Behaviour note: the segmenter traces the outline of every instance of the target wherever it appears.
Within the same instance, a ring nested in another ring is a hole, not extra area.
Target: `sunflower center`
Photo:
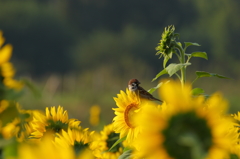
[[[135,115],[135,110],[139,109],[138,108],[138,105],[134,103],[132,103],[126,107],[124,114],[124,118],[125,122],[130,128],[134,128],[134,125],[132,119],[131,121],[131,117],[133,116],[134,113]]]
[[[199,150],[204,153],[208,151],[212,145],[212,136],[211,129],[207,124],[206,118],[202,118],[198,116],[195,112],[191,111],[192,112],[187,112],[174,115],[169,121],[168,126],[164,131],[163,129],[163,135],[165,136],[165,140],[163,144],[166,149],[166,150],[171,157],[176,158],[188,158],[190,159],[195,158],[193,154],[196,154],[196,150]]]

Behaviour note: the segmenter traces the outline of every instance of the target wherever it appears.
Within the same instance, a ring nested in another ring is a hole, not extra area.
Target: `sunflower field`
[[[5,39],[1,30],[0,33],[0,140],[0,159],[41,159],[45,158],[52,159],[163,159],[240,159],[240,112],[233,114],[228,114],[228,102],[219,91],[208,96],[202,88],[192,88],[193,83],[199,79],[205,77],[228,78],[216,73],[212,73],[201,71],[196,71],[196,78],[192,82],[187,80],[186,69],[191,66],[190,59],[197,58],[209,59],[206,52],[198,52],[187,53],[187,48],[191,46],[201,46],[197,43],[187,42],[182,43],[178,41],[180,35],[175,32],[175,26],[167,26],[164,31],[156,49],[156,55],[163,59],[163,70],[159,72],[153,80],[159,80],[158,85],[148,90],[151,95],[154,91],[158,91],[160,101],[155,101],[144,98],[140,95],[140,91],[132,91],[127,88],[119,91],[121,92],[114,97],[112,97],[116,104],[112,109],[115,115],[111,123],[105,125],[99,132],[82,126],[81,120],[69,117],[68,111],[64,109],[64,106],[52,106],[46,107],[45,111],[37,110],[26,110],[22,108],[18,101],[24,95],[22,90],[27,87],[35,91],[31,83],[25,80],[18,80],[14,77],[16,73],[14,66],[10,61],[12,55],[13,45],[5,43]],[[90,108],[90,123],[98,126],[101,109],[96,105]],[[180,63],[169,63],[174,56]],[[161,75],[169,75],[168,79],[160,79]]]

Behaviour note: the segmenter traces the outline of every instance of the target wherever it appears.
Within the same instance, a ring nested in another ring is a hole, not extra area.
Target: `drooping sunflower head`
[[[166,27],[163,33],[162,34],[162,38],[158,44],[157,48],[156,46],[156,51],[157,51],[156,55],[160,55],[160,59],[161,57],[162,56],[166,57],[171,58],[173,53],[175,52],[175,40],[178,35],[174,33],[175,29],[176,28],[172,25],[167,27]]]
[[[126,89],[126,93],[122,91],[120,91],[120,95],[119,93],[116,98],[114,98],[115,101],[118,108],[113,108],[114,111],[116,116],[113,119],[113,128],[116,133],[120,133],[120,138],[126,137],[126,141],[129,143],[140,133],[141,129],[138,125],[138,122],[135,122],[134,116],[135,118],[136,114],[138,114],[141,108],[147,106],[157,106],[157,104],[147,100],[140,100],[139,95]]]
[[[21,109],[19,104],[15,102],[11,101],[2,100],[1,102],[0,100],[0,122],[2,126],[2,130],[1,128],[0,133],[4,139],[9,139],[15,136],[18,141],[22,141],[28,138],[29,135],[32,131],[31,127],[29,123],[31,120],[32,115],[31,115],[33,111],[27,110],[23,110]]]
[[[233,122],[228,118],[224,117],[226,110],[227,103],[219,94],[215,94],[206,101],[202,96],[192,98],[190,86],[182,88],[180,84],[174,82],[170,82],[162,86],[160,91],[162,99],[166,102],[166,109],[160,110],[154,107],[145,107],[137,117],[143,128],[141,133],[134,143],[139,147],[136,151],[136,156],[154,158],[160,155],[163,159],[176,158],[190,158],[188,159],[197,158],[219,158],[221,159],[229,154],[229,147],[231,147],[234,142],[234,133],[229,135],[228,131]]]

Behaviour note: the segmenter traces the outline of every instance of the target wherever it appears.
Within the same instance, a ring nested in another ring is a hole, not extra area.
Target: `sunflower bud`
[[[162,38],[158,44],[157,48],[156,46],[156,51],[157,51],[156,55],[160,55],[160,59],[163,56],[168,56],[170,58],[172,57],[172,53],[175,53],[175,43],[176,45],[175,38],[179,35],[174,33],[175,28],[172,24],[171,26],[166,27],[163,33],[162,34]]]

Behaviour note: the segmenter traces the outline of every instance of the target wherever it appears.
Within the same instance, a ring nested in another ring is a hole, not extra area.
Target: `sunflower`
[[[160,90],[160,94],[165,102],[163,105],[168,109],[159,109],[155,107],[144,107],[142,111],[136,117],[135,121],[139,122],[142,126],[142,132],[134,142],[134,145],[137,145],[134,155],[140,158],[145,157],[150,159],[159,158],[160,155],[162,159],[187,158],[191,159],[194,158],[206,158],[210,159],[215,158],[221,159],[229,155],[229,149],[234,142],[234,133],[229,134],[229,126],[232,125],[232,120],[224,116],[227,108],[227,103],[220,94],[214,94],[206,101],[204,97],[200,96],[196,97],[191,97],[191,87],[188,85],[183,88],[180,83],[174,82],[170,82],[163,85]]]
[[[31,125],[28,122],[32,120],[31,115],[33,111],[29,110],[25,110],[21,109],[19,104],[15,102],[3,100],[0,102],[0,106],[4,109],[2,113],[0,109],[0,122],[3,122],[1,133],[4,139],[9,139],[16,136],[18,141],[22,141],[28,138],[29,135],[32,131]]]
[[[41,142],[35,143],[30,143],[32,144],[26,143],[21,143],[18,148],[18,159],[41,159],[45,158],[54,159],[76,159],[73,149],[69,147],[70,148],[57,147],[59,146],[54,145],[51,134],[47,134],[42,138]]]
[[[173,53],[175,53],[175,47],[176,43],[175,40],[178,35],[179,34],[174,33],[175,29],[176,28],[172,25],[167,27],[166,27],[163,33],[162,34],[162,38],[158,44],[157,48],[156,46],[156,51],[157,51],[156,55],[160,55],[160,59],[162,56],[166,57],[171,58]]]
[[[94,135],[94,131],[90,132],[89,132],[88,128],[83,129],[80,127],[76,128],[76,127],[74,128],[68,128],[68,130],[67,131],[63,130],[62,129],[61,133],[57,133],[56,137],[55,138],[55,145],[60,146],[58,147],[68,148],[70,147],[74,149],[75,150],[75,154],[78,155],[82,154],[85,150],[86,151],[90,150],[89,147],[90,142],[92,142],[92,136]]]
[[[114,99],[118,108],[113,108],[114,111],[116,116],[113,119],[113,128],[116,133],[120,133],[120,138],[126,137],[126,141],[130,144],[137,136],[140,133],[141,129],[138,125],[139,124],[134,122],[133,117],[139,112],[141,107],[148,106],[156,106],[158,105],[153,102],[145,100],[140,100],[139,95],[126,89],[126,94],[124,91],[120,91],[120,95],[119,93]]]
[[[115,146],[115,147],[110,150],[109,150],[113,145],[119,138],[119,134],[114,132],[113,128],[113,124],[108,124],[110,125],[104,126],[104,128],[100,133],[99,137],[94,141],[94,147],[92,148],[94,152],[94,154],[97,158],[108,159],[117,159],[123,151],[123,147],[122,144],[119,144]]]
[[[77,127],[78,127],[80,123],[81,122],[75,119],[68,119],[68,114],[66,110],[64,112],[63,107],[59,106],[58,107],[57,112],[55,106],[49,109],[47,106],[46,111],[46,115],[42,114],[44,113],[37,112],[33,114],[33,120],[31,123],[32,126],[34,131],[35,132],[31,133],[31,138],[39,139],[43,136],[46,131],[51,131],[54,133],[58,133],[62,131],[60,130],[64,130],[67,131],[68,127],[72,128]]]

